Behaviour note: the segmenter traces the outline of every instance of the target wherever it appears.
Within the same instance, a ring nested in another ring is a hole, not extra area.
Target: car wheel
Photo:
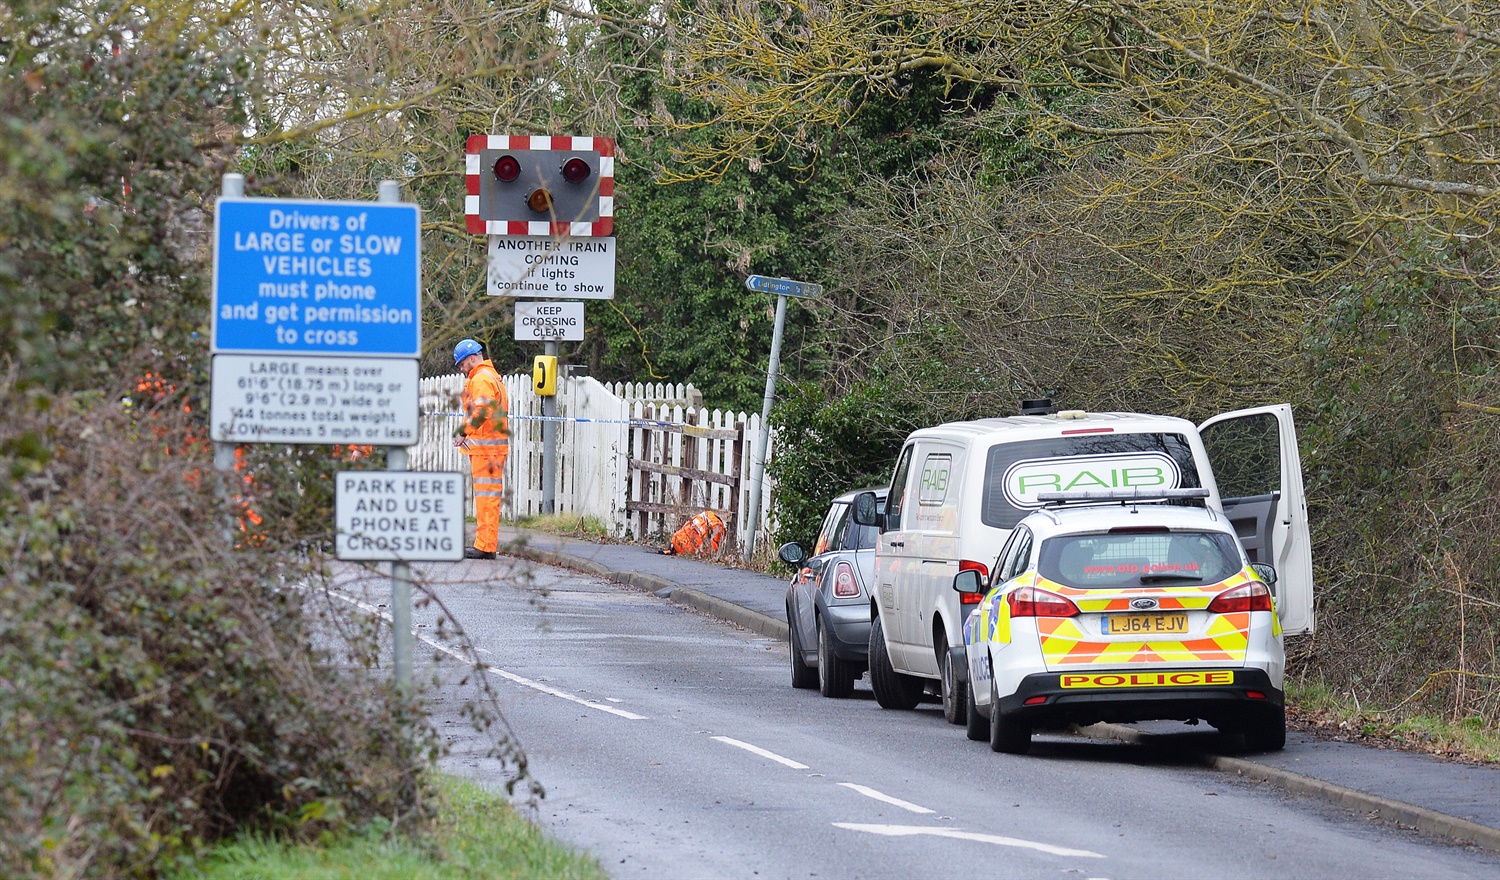
[[[872,622],[869,647],[869,663],[872,687],[878,704],[884,709],[914,709],[923,695],[923,679],[896,672],[892,667],[886,645],[881,617],[877,614]]]
[[[939,661],[942,705],[945,719],[951,724],[959,725],[967,723],[968,685],[956,681],[952,660],[952,656],[945,638],[939,642]]]
[[[965,689],[966,697],[966,733],[969,740],[979,742],[988,741],[990,734],[990,720],[980,712],[975,704],[972,685]]]
[[[1248,752],[1272,752],[1284,749],[1286,741],[1286,721],[1284,708],[1278,708],[1272,712],[1268,712],[1253,719],[1245,726],[1243,733]]]
[[[818,673],[807,666],[803,659],[804,654],[796,623],[790,607],[788,607],[790,671],[792,687],[798,689],[811,689],[817,685]]]
[[[836,655],[833,644],[820,616],[817,621],[818,651],[818,675],[820,692],[824,697],[837,698],[847,697],[852,693],[854,681],[858,676],[852,664]]]
[[[995,752],[1022,755],[1029,751],[1031,740],[1031,731],[1029,727],[1001,711],[994,679],[991,678],[991,711],[989,737],[990,747]]]

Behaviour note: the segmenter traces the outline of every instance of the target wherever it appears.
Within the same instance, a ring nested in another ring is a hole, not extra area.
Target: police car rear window
[[[1042,505],[1033,498],[1038,492],[1115,488],[1200,488],[1202,484],[1189,444],[1183,435],[1171,433],[1109,433],[994,444],[987,453],[981,519],[988,527],[1011,529],[1026,515]]]
[[[1226,579],[1242,569],[1241,557],[1229,535],[1212,532],[1174,532],[1170,533],[1066,535],[1044,541],[1038,561],[1038,574],[1052,581],[1079,589],[1213,584]]]

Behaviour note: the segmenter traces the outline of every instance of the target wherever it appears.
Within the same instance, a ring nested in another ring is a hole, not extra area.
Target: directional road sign
[[[822,294],[823,290],[821,285],[814,283],[796,281],[788,279],[757,275],[750,275],[746,281],[746,286],[750,291],[803,298],[814,298]]]
[[[253,198],[222,198],[217,201],[213,284],[212,353],[417,357],[420,353],[420,219],[417,205],[406,203],[309,201]]]

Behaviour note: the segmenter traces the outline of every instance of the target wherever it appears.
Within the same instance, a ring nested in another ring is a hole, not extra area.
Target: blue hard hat
[[[475,340],[466,338],[457,343],[453,351],[455,367],[466,358],[471,355],[480,353],[483,347]]]

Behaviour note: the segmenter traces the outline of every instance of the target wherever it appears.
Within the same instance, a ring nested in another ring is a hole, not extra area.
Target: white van
[[[869,666],[876,699],[883,708],[914,708],[926,689],[940,692],[947,721],[966,723],[965,675],[954,672],[950,648],[963,646],[962,623],[982,595],[954,592],[954,576],[961,570],[979,570],[984,581],[1016,522],[1041,505],[1038,493],[1095,489],[1207,488],[1207,504],[1228,516],[1253,562],[1270,563],[1278,572],[1273,596],[1284,633],[1291,635],[1313,631],[1312,567],[1305,495],[1291,407],[1277,405],[1224,413],[1198,425],[1180,418],[1145,414],[1068,411],[951,423],[914,431],[905,442],[894,470],[885,512],[877,516],[873,497],[855,499],[855,521],[880,526],[872,588]]]

